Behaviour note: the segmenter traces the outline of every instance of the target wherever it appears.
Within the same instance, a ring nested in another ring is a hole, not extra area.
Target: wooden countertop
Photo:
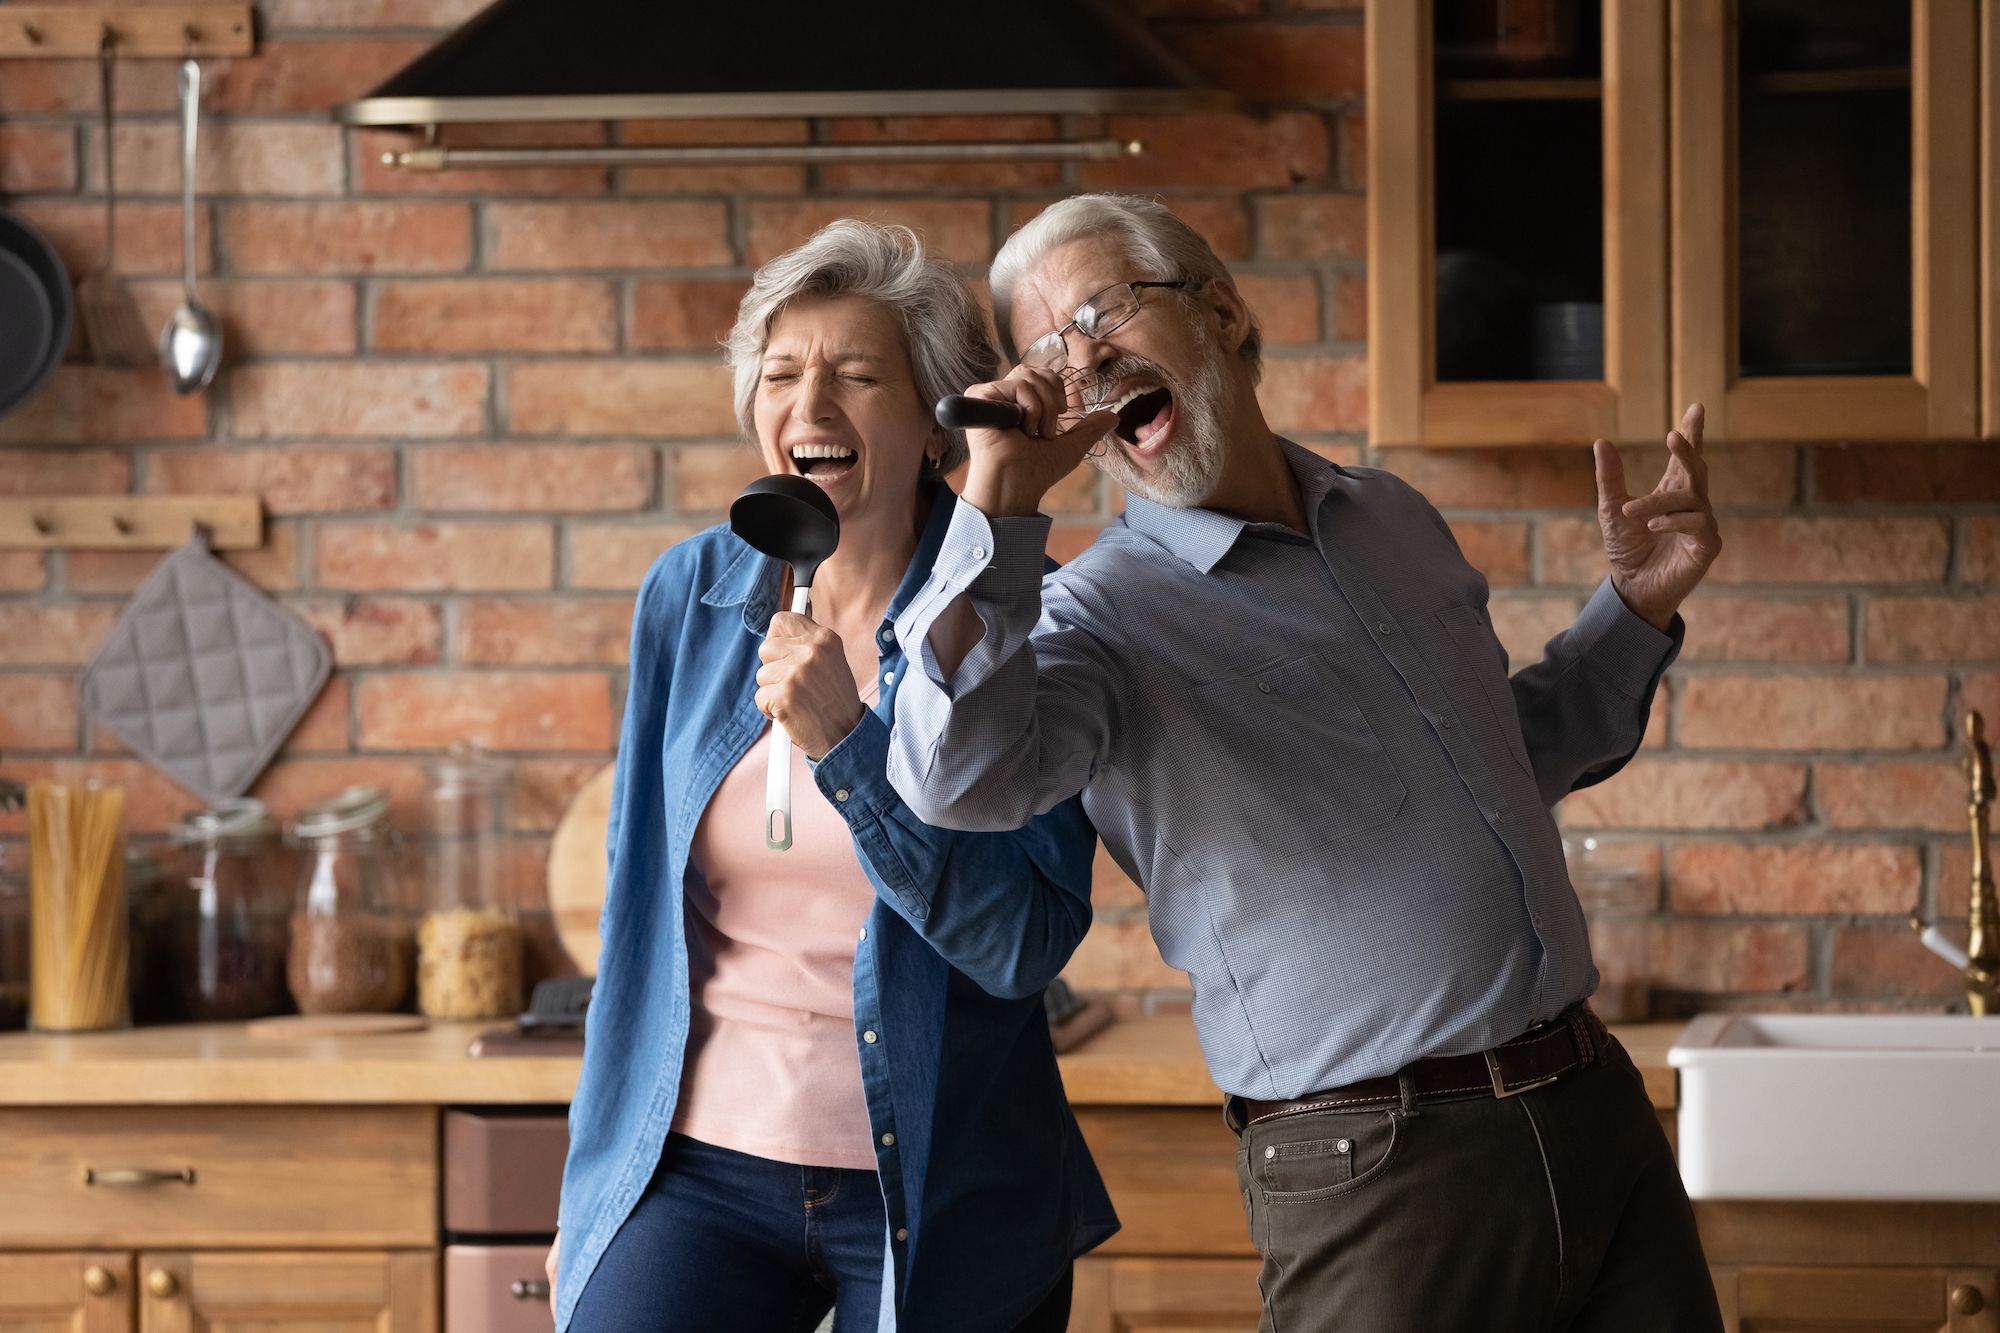
[[[438,1024],[421,1033],[291,1041],[249,1037],[241,1025],[188,1025],[85,1035],[0,1034],[0,1105],[291,1104],[526,1104],[567,1102],[574,1091],[580,1063],[575,1055],[468,1057],[466,1044],[493,1024]],[[1077,1105],[1217,1106],[1221,1098],[1208,1076],[1189,1018],[1182,1014],[1118,1021],[1060,1059],[1066,1090]],[[1685,1025],[1662,1023],[1613,1028],[1644,1074],[1655,1107],[1668,1110],[1676,1105],[1676,1080],[1665,1053]]]

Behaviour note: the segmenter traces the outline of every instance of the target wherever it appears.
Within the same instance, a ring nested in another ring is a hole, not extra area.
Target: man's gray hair
[[[734,407],[745,438],[755,442],[754,400],[771,328],[779,314],[794,300],[852,296],[874,301],[898,316],[919,402],[927,417],[939,398],[997,378],[999,362],[986,327],[985,315],[950,262],[927,255],[919,237],[909,227],[842,218],[825,226],[804,243],[760,266],[740,303],[736,323],[725,339],[725,358],[734,376]],[[968,449],[962,431],[946,431],[940,471],[950,473],[964,461]]]
[[[1015,286],[1023,274],[1037,265],[1053,250],[1076,240],[1102,235],[1112,236],[1136,270],[1134,278],[1190,282],[1182,295],[1198,301],[1198,294],[1218,279],[1228,279],[1228,271],[1204,238],[1157,199],[1115,194],[1085,194],[1055,202],[1009,237],[992,262],[989,273],[996,325],[1003,350],[1011,360],[1019,360],[1010,324]],[[1262,334],[1254,319],[1238,353],[1248,362],[1253,384],[1261,377]]]

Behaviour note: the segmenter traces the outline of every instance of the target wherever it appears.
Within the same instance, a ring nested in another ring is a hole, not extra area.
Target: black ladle
[[[977,398],[964,395],[948,395],[939,401],[935,409],[935,418],[939,425],[950,430],[980,429],[1017,430],[1025,421],[1023,410],[1015,402]]]
[[[794,579],[790,610],[801,615],[808,613],[810,587],[819,566],[837,550],[839,539],[839,518],[835,506],[818,484],[797,475],[775,474],[753,481],[732,503],[729,513],[730,529],[756,551],[789,564]],[[773,723],[766,793],[765,838],[768,849],[785,850],[792,846],[791,740],[782,727]]]

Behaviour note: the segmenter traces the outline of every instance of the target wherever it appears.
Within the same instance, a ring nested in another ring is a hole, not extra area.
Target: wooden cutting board
[[[572,799],[561,819],[552,840],[547,869],[547,894],[556,932],[565,951],[584,975],[595,975],[600,947],[599,926],[608,868],[605,843],[612,796],[614,765],[608,763],[588,780]]]

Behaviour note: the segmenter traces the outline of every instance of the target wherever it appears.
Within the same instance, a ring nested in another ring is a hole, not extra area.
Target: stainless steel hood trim
[[[381,160],[385,166],[422,172],[462,169],[667,166],[730,164],[797,164],[919,162],[1093,161],[1140,155],[1145,147],[1137,140],[1093,139],[1072,141],[923,142],[832,144],[684,145],[456,148],[429,146],[383,152]]]
[[[425,127],[457,123],[515,123],[713,118],[900,116],[987,114],[1001,115],[1087,113],[1162,114],[1235,110],[1240,103],[1228,93],[1198,89],[1076,89],[951,89],[928,91],[609,95],[565,97],[417,98],[364,98],[335,107],[331,115],[337,122],[358,126]]]

